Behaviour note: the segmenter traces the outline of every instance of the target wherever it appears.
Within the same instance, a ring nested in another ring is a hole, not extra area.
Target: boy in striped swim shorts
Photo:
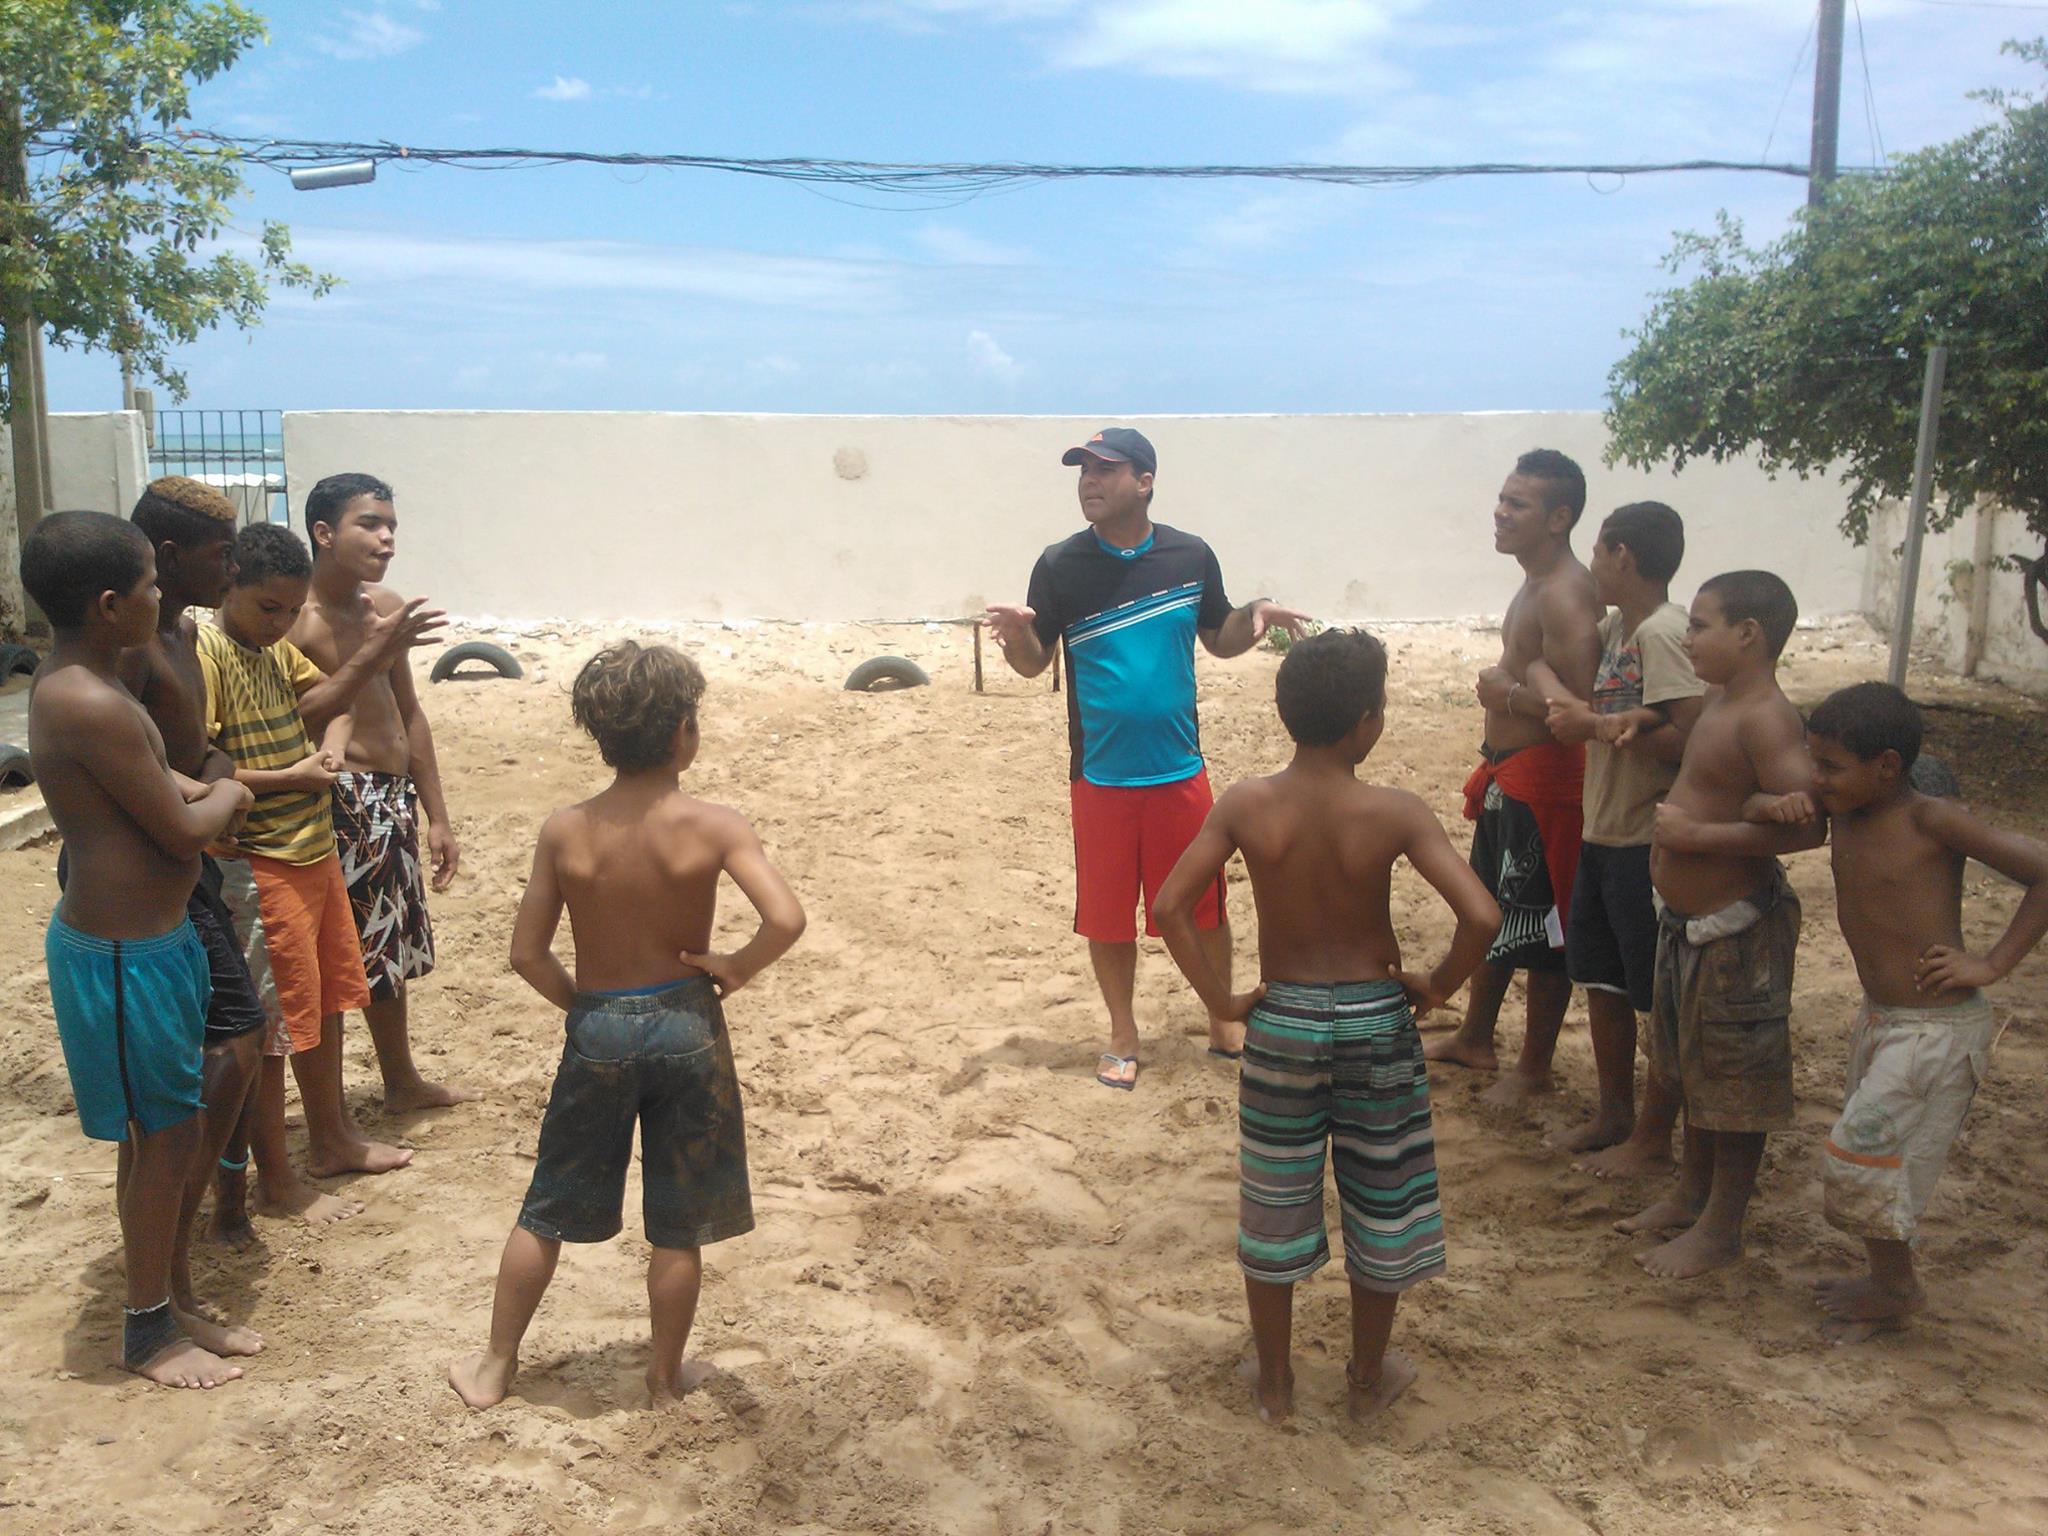
[[[1445,1267],[1426,1068],[1415,1020],[1452,995],[1482,960],[1500,925],[1499,907],[1423,801],[1409,792],[1359,783],[1355,773],[1384,730],[1385,649],[1363,630],[1330,631],[1292,645],[1277,674],[1277,710],[1297,749],[1286,770],[1236,785],[1221,798],[1159,892],[1157,922],[1177,963],[1216,1018],[1248,1021],[1240,1080],[1241,1186],[1238,1248],[1258,1360],[1256,1407],[1263,1421],[1277,1423],[1292,1411],[1291,1320],[1293,1289],[1330,1259],[1323,1214],[1325,1148],[1333,1148],[1352,1308],[1352,1356],[1346,1371],[1350,1414],[1363,1421],[1388,1405],[1416,1379],[1414,1363],[1387,1347],[1399,1295]],[[1259,918],[1262,986],[1234,996],[1209,961],[1195,931],[1193,908],[1233,853],[1243,852]],[[1456,918],[1456,933],[1444,959],[1432,971],[1405,970],[1390,911],[1391,869],[1402,856],[1441,894]]]

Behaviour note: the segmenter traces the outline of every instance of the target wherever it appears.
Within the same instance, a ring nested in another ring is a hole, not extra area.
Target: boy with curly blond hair
[[[694,1383],[682,1362],[701,1286],[701,1246],[753,1229],[741,1099],[720,1002],[786,952],[805,928],[802,907],[743,816],[684,794],[677,781],[699,750],[698,708],[706,683],[697,665],[671,648],[623,641],[585,664],[572,689],[574,719],[594,738],[616,778],[597,796],[554,812],[543,825],[511,944],[512,968],[566,1016],[566,1043],[541,1129],[532,1185],[502,1255],[487,1349],[451,1367],[450,1384],[472,1409],[501,1402],[517,1370],[519,1345],[552,1277],[563,1242],[601,1242],[619,1233],[636,1123],[640,1133],[653,1357],[645,1378],[655,1404],[671,1401]],[[729,875],[761,916],[754,938],[729,955],[709,952],[720,874]],[[565,905],[574,935],[574,975],[550,948]]]

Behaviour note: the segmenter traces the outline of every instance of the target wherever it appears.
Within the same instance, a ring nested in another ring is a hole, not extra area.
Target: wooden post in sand
[[[972,623],[973,635],[973,664],[974,690],[978,695],[984,692],[982,648],[982,625],[978,620]]]
[[[1947,354],[1947,347],[1937,345],[1929,349],[1926,361],[1912,496],[1902,553],[1888,676],[1891,686],[1903,689],[1907,670],[1924,535],[1928,514]]]
[[[1060,674],[1061,658],[1061,653],[1059,649],[1055,648],[1052,661],[1052,675],[1051,692],[1059,693],[1061,686]]]

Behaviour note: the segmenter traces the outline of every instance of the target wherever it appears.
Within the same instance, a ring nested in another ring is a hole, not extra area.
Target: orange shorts
[[[295,865],[259,855],[248,858],[258,894],[264,938],[287,1038],[268,1041],[266,1054],[283,1055],[312,1049],[320,1043],[323,1017],[366,1007],[371,1000],[353,913],[339,859],[332,853],[312,865]]]

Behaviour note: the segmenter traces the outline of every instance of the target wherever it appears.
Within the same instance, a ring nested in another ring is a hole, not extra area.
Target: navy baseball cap
[[[1086,456],[1112,462],[1130,462],[1137,473],[1157,473],[1157,456],[1152,444],[1140,433],[1130,428],[1108,427],[1097,432],[1084,444],[1071,448],[1062,456],[1062,465],[1079,466]]]

